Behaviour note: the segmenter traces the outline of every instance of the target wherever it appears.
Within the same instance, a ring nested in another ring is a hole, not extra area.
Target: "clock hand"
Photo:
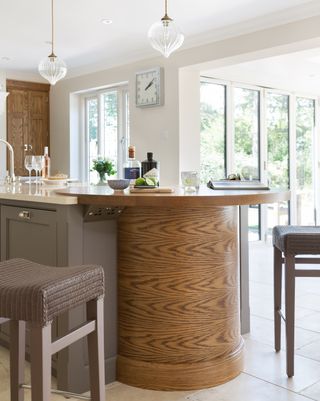
[[[153,78],[145,88],[145,92],[147,90],[153,85],[155,78]]]

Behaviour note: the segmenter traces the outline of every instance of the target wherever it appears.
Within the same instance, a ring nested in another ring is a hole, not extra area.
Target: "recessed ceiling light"
[[[102,19],[101,22],[102,24],[109,25],[113,23],[114,22],[110,19]]]

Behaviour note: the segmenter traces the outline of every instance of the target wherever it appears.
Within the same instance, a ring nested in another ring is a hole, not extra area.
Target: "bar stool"
[[[11,401],[24,401],[24,372],[25,346],[25,322],[29,323],[30,329],[31,389],[32,401],[50,401],[51,373],[51,356],[57,352],[83,337],[88,336],[88,347],[91,397],[91,401],[105,401],[105,395],[103,302],[104,292],[104,273],[101,267],[90,265],[75,267],[49,267],[21,259],[13,259],[0,263],[0,323],[10,320],[10,377]],[[52,342],[51,337],[51,325],[54,318],[60,314],[82,304],[86,304],[87,321],[64,336],[59,338]]]
[[[320,255],[320,227],[310,226],[275,226],[273,230],[274,264],[274,334],[275,350],[280,352],[281,344],[281,317],[285,321],[286,333],[286,352],[287,376],[291,378],[294,374],[294,333],[295,311],[295,277],[320,277],[320,270],[312,269],[296,269],[295,264],[320,264],[320,257],[301,257],[301,255]],[[284,264],[285,276],[285,316],[281,311],[282,269],[282,264]]]

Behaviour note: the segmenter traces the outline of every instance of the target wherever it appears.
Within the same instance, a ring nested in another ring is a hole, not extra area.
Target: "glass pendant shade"
[[[41,60],[38,67],[38,70],[41,76],[47,80],[48,80],[51,85],[55,85],[57,81],[58,81],[66,76],[67,71],[67,67],[64,61],[55,56],[51,55]]]
[[[184,37],[180,30],[174,22],[169,17],[165,16],[162,20],[153,24],[150,28],[148,32],[148,36],[150,43],[152,47],[160,52],[167,58],[169,57],[171,53],[178,49],[183,43]]]

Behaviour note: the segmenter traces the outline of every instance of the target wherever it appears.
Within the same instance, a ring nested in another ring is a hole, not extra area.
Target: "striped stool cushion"
[[[0,263],[0,317],[33,322],[43,326],[50,322],[59,314],[79,305],[100,297],[104,295],[104,273],[101,267],[93,265],[88,265],[72,267],[51,267],[42,265],[23,259],[12,259]]]
[[[320,227],[312,226],[275,226],[273,229],[273,245],[283,252],[285,254],[297,255],[308,254],[320,254]]]

